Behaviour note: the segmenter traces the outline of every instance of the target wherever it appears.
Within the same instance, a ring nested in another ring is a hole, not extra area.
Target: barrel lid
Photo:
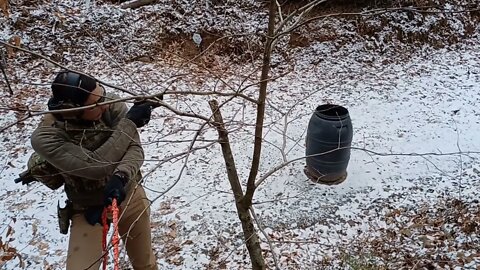
[[[349,114],[348,109],[342,106],[333,104],[324,104],[318,106],[315,111],[315,114],[324,119],[331,120],[342,120],[349,117]]]

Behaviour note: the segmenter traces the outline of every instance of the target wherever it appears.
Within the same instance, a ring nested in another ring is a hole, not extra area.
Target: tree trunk
[[[257,270],[262,270],[266,269],[265,263],[260,245],[260,242],[254,226],[253,220],[249,211],[249,206],[247,207],[242,203],[243,195],[242,187],[239,179],[229,141],[228,133],[225,127],[221,113],[219,109],[218,102],[215,100],[211,100],[209,104],[213,113],[215,122],[213,124],[217,130],[221,147],[227,170],[228,177],[235,199],[235,203],[237,210],[238,216],[241,222],[244,235],[244,237],[252,265],[252,269]]]

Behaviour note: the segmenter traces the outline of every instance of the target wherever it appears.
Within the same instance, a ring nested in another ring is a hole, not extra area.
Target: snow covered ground
[[[273,74],[289,72],[269,84],[266,124],[259,177],[263,176],[280,163],[303,156],[307,123],[316,106],[326,103],[339,104],[349,109],[354,129],[354,140],[347,181],[337,186],[314,185],[303,173],[304,160],[289,164],[266,179],[254,197],[255,210],[262,228],[270,238],[280,269],[327,269],[352,268],[366,258],[376,265],[391,268],[405,261],[405,254],[413,255],[412,263],[401,266],[468,269],[477,269],[480,265],[478,203],[480,176],[479,156],[480,152],[480,41],[476,39],[440,50],[425,47],[399,55],[387,55],[368,51],[360,44],[353,44],[337,49],[327,42],[293,50],[287,63],[278,58]],[[206,147],[190,154],[185,164],[185,156],[174,156],[187,150],[202,121],[175,116],[172,112],[159,108],[148,126],[141,131],[146,157],[143,169],[147,191],[152,201],[152,219],[155,247],[161,269],[249,269],[250,266],[219,146],[209,144],[217,138],[215,130],[208,126],[202,131],[194,147]],[[16,249],[19,257],[4,261],[3,269],[63,269],[68,239],[57,230],[56,203],[63,196],[61,191],[52,191],[38,184],[23,187],[12,182],[24,168],[31,151],[29,136],[39,119],[34,118],[0,133],[0,177],[4,183],[0,188],[0,229],[2,242]],[[232,66],[219,57],[208,71],[196,65],[181,66],[167,58],[153,63],[133,62],[116,64],[99,50],[98,57],[88,59],[72,58],[68,66],[86,66],[89,73],[109,82],[142,91],[129,81],[127,74],[146,89],[163,90],[174,75],[184,74],[170,86],[169,91],[227,91],[258,80],[254,64]],[[18,79],[13,86],[14,96],[5,98],[0,107],[28,105],[35,109],[44,109],[54,69],[43,60],[30,60],[31,69],[9,69]],[[237,98],[221,109],[228,124],[236,163],[243,182],[248,176],[252,152],[254,109],[247,101]],[[164,101],[178,109],[209,116],[208,96],[167,94]],[[429,231],[429,222],[418,223],[418,217],[450,217],[440,210],[460,209],[464,215],[432,227],[453,232],[436,244],[438,230]],[[385,261],[376,253],[374,239],[398,246],[399,250],[389,251],[399,256]],[[0,128],[14,122],[20,114],[1,109]],[[269,268],[274,268],[273,257],[265,237],[261,235]],[[466,217],[474,225],[472,230],[462,230]],[[244,93],[255,97],[256,87],[249,87]],[[355,253],[360,242],[364,253]],[[392,238],[391,230],[402,236]],[[226,97],[215,97],[223,102]]]

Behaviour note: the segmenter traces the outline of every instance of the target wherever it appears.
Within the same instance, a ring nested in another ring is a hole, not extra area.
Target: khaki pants
[[[121,205],[121,215],[123,214],[119,222],[119,233],[125,246],[132,265],[135,270],[157,270],[156,259],[152,249],[150,219],[150,213],[149,202],[145,194],[144,188],[139,185],[135,191],[134,187]],[[72,270],[99,269],[102,261],[102,233],[103,227],[99,224],[93,226],[88,223],[82,213],[73,214],[70,230],[70,235],[67,260],[67,270]],[[111,253],[109,255],[109,264],[113,264],[113,257]],[[139,220],[130,228],[137,219]],[[130,202],[127,208],[127,203],[130,199]]]

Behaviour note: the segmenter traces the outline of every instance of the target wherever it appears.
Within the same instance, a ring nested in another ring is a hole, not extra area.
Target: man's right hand
[[[159,106],[158,105],[158,104],[151,102],[146,101],[144,102],[139,102],[134,104],[126,114],[126,118],[129,119],[134,122],[138,129],[139,128],[144,126],[150,121],[152,109]]]

